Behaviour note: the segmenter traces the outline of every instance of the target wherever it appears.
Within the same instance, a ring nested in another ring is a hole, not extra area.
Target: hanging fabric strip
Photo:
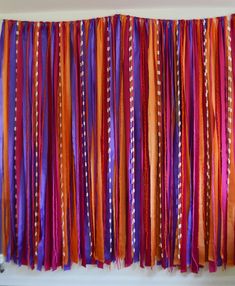
[[[235,120],[234,80],[235,76],[235,16],[190,20],[161,20],[121,15],[93,19],[62,22],[39,22],[4,20],[0,40],[0,271],[5,260],[40,270],[70,269],[74,263],[93,264],[100,268],[115,262],[119,268],[138,262],[143,267],[177,268],[182,272],[190,271],[197,274],[207,264],[209,272],[215,272],[219,266],[235,265],[235,142],[234,138]]]
[[[3,188],[3,161],[3,119],[1,116],[0,125],[0,233],[3,233],[3,226],[2,222],[3,214],[3,202],[2,198]],[[3,98],[2,73],[3,54],[4,44],[4,27],[5,23],[3,23],[2,26],[2,30],[0,40],[0,113],[2,116],[3,112]],[[1,234],[0,239],[0,272],[2,273],[4,270],[4,265],[3,267],[4,262],[3,247],[3,238]]]

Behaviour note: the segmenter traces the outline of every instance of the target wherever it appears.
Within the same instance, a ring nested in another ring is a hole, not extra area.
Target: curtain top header
[[[98,17],[95,17],[88,19],[73,20],[59,21],[34,21],[11,19],[3,19],[3,22],[10,22],[15,23],[13,22],[30,23],[35,24],[39,23],[43,24],[43,23],[47,24],[66,23],[71,23],[71,24],[75,23],[79,23],[82,21],[86,23],[87,22],[100,21],[104,21],[111,20],[119,18],[120,20],[132,18],[133,19],[138,19],[144,21],[149,21],[170,22],[177,22],[177,21],[181,22],[204,21],[202,20],[213,21],[218,20],[226,18],[234,18],[235,14],[226,15],[214,17],[199,18],[185,19],[159,19],[135,16],[129,15],[120,14],[116,14],[114,15]]]

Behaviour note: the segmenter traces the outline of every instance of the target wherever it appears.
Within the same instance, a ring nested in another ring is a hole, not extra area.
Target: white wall
[[[72,270],[64,272],[61,269],[54,272],[45,272],[31,271],[24,267],[19,268],[17,265],[8,265],[6,271],[2,274],[0,274],[0,285],[17,285],[27,286],[32,285],[37,286],[41,285],[60,286],[64,285],[71,286],[75,285],[90,286],[115,286],[119,285],[126,286],[148,286],[153,285],[166,286],[170,285],[179,286],[226,286],[235,286],[235,269],[227,269],[226,271],[220,270],[215,273],[209,273],[205,271],[202,271],[198,274],[194,274],[190,273],[186,274],[181,274],[176,270],[172,272],[168,270],[161,270],[159,267],[153,270],[149,269],[140,269],[138,265],[132,266],[132,267],[119,270],[113,267],[111,272],[110,269],[98,269],[92,266],[85,268],[78,266],[74,266]]]
[[[211,274],[202,269],[199,274],[195,275],[190,273],[186,274],[181,274],[175,269],[172,273],[168,270],[161,270],[159,267],[154,269],[140,269],[138,265],[119,270],[112,266],[112,271],[108,268],[102,270],[91,266],[86,268],[79,266],[73,266],[72,270],[66,272],[59,270],[52,272],[41,272],[28,270],[26,267],[21,267],[11,264],[7,264],[5,272],[0,275],[0,285],[20,285],[24,286],[33,285],[37,286],[42,285],[60,286],[61,285],[90,285],[95,286],[116,285],[129,286],[133,285],[138,286],[142,285],[146,286],[151,285],[172,285],[209,286],[209,285],[218,286],[235,285],[235,268],[228,268],[225,272],[221,269],[217,272]],[[174,7],[166,9],[146,9],[112,10],[100,10],[56,12],[9,14],[0,14],[0,20],[4,19],[43,20],[70,20],[81,19],[118,14],[125,14],[153,18],[166,18],[170,19],[191,18],[199,18],[220,16],[235,13],[235,1],[231,1],[231,7],[189,7],[181,8]]]
[[[129,9],[103,10],[105,9],[95,10],[72,11],[54,12],[46,12],[24,13],[19,14],[15,13],[6,14],[2,14],[0,9],[0,19],[11,19],[34,20],[45,20],[49,21],[60,20],[68,20],[85,19],[95,17],[106,16],[116,14],[128,14],[130,15],[151,18],[179,19],[183,18],[188,19],[220,16],[235,13],[235,1],[227,0],[227,2],[231,2],[231,5],[226,7],[217,7],[212,5],[208,6],[198,7],[192,7],[188,6],[184,8],[182,7],[163,8],[155,9]],[[0,0],[1,1],[8,1],[6,0]],[[210,2],[209,0],[206,2]]]

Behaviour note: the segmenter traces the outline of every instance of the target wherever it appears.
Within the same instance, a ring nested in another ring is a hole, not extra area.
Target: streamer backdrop
[[[115,16],[69,22],[32,22],[3,20],[0,47],[0,205],[0,250],[8,261],[12,260],[19,265],[27,265],[31,268],[54,270],[59,266],[69,270],[73,263],[96,264],[99,268],[114,261],[120,268],[139,261],[140,267],[160,265],[164,268],[177,266],[182,272],[189,270],[196,272],[208,262],[210,272],[217,271],[217,266],[235,265],[235,171],[234,167],[235,151],[235,107],[234,90],[235,68],[235,15],[210,19],[186,20],[157,20],[119,15]]]

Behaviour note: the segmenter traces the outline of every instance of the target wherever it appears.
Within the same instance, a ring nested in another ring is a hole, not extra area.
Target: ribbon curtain
[[[8,261],[38,269],[54,270],[59,267],[70,270],[72,263],[94,264],[100,267],[115,262],[119,267],[138,262],[141,267],[160,265],[164,268],[178,267],[183,273],[189,269],[196,273],[208,263],[210,272],[217,271],[217,266],[235,265],[235,139],[234,85],[235,73],[235,15],[210,19],[190,20],[157,20],[119,15],[115,16],[69,22],[32,22],[3,20],[0,47],[0,250]]]

